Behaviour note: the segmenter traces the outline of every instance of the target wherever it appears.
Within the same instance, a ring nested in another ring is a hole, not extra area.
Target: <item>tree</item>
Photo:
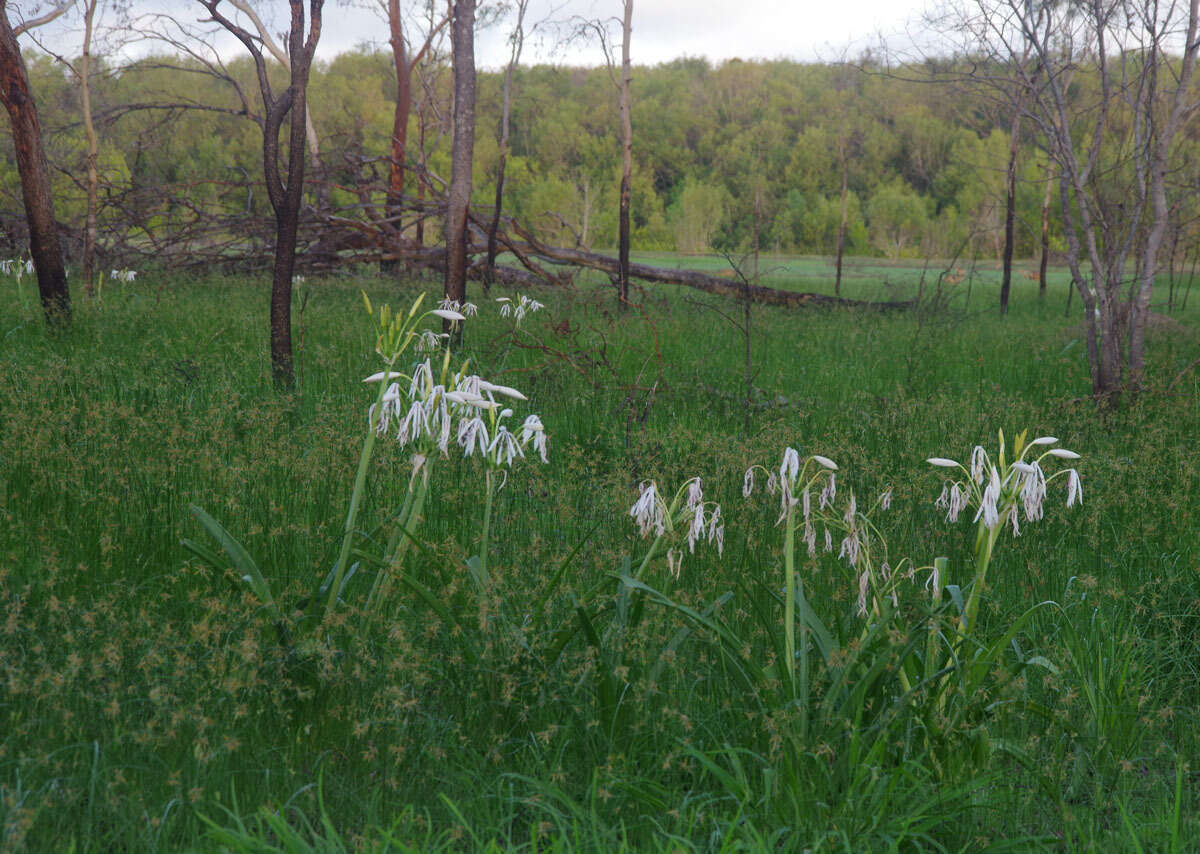
[[[1200,106],[1192,85],[1199,47],[1200,0],[1165,4],[1148,0],[964,0],[951,6],[951,16],[977,78],[1003,90],[1023,92],[1023,116],[1032,123],[1058,173],[1059,204],[1072,279],[1085,307],[1088,355],[1094,397],[1114,403],[1123,389],[1139,390],[1145,374],[1145,330],[1160,249],[1169,224],[1167,181],[1173,144],[1185,120]],[[1128,304],[1122,294],[1132,279],[1125,274],[1131,258],[1137,263]],[[1182,47],[1182,55],[1171,56],[1171,46]],[[1018,61],[1027,46],[1029,61]]]
[[[307,83],[321,29],[323,0],[309,0],[307,34],[305,30],[305,10],[302,0],[290,0],[291,21],[288,37],[288,86],[277,95],[273,89],[262,47],[262,41],[219,11],[221,0],[198,0],[214,20],[241,41],[252,57],[264,106],[264,114],[261,120],[264,170],[268,197],[275,215],[276,235],[270,315],[270,352],[273,377],[278,387],[294,386],[291,329],[291,293],[305,164]],[[286,176],[280,172],[279,136],[284,119],[290,114]]]
[[[428,4],[428,22],[423,37],[415,49],[408,38],[399,0],[380,0],[385,7],[389,30],[389,38],[397,85],[397,96],[394,110],[386,210],[389,221],[398,234],[401,229],[401,217],[407,160],[407,139],[409,119],[412,109],[412,74],[429,55],[441,33],[450,19],[450,14],[443,16],[434,12],[433,2]],[[424,189],[423,175],[420,188]]]
[[[467,217],[471,194],[474,148],[476,81],[474,55],[475,0],[454,0],[452,28],[452,55],[454,82],[453,128],[451,177],[446,196],[446,213],[444,219],[444,236],[447,258],[444,282],[444,295],[448,300],[463,302],[466,296],[467,248]]]
[[[525,40],[524,20],[529,0],[516,0],[516,21],[509,40],[511,45],[510,60],[505,70],[502,94],[501,134],[497,171],[494,210],[488,232],[487,257],[484,281],[485,290],[490,287],[494,273],[495,262],[497,251],[497,232],[503,208],[505,173],[510,144],[510,127],[512,84],[514,70],[519,63]]]
[[[620,116],[622,136],[622,174],[620,188],[618,236],[619,240],[618,253],[619,266],[618,283],[619,299],[622,304],[628,303],[630,257],[630,209],[632,186],[632,159],[633,137],[631,114],[631,90],[632,78],[630,48],[632,24],[633,0],[623,0],[622,37],[622,54],[620,88]]]
[[[6,0],[0,0],[0,99],[9,114],[26,218],[30,240],[30,251],[38,282],[40,298],[47,321],[52,325],[69,323],[71,311],[70,297],[51,191],[51,181],[43,146],[38,111],[30,88],[28,74],[16,37],[35,26],[47,23],[65,12],[72,3],[67,2],[55,7],[40,17],[12,27],[9,20]]]

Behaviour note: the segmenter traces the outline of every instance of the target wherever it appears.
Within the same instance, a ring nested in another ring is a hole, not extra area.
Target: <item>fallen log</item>
[[[753,302],[778,305],[864,308],[876,310],[899,310],[912,308],[916,301],[865,301],[814,293],[786,291],[723,278],[692,270],[657,267],[633,262],[630,266],[630,275],[643,281],[680,285],[727,297],[743,299],[749,296]],[[526,241],[520,247],[526,254],[554,264],[567,264],[585,267],[614,275],[618,274],[619,264],[616,258],[582,250],[544,245],[518,224],[509,219],[510,227]]]

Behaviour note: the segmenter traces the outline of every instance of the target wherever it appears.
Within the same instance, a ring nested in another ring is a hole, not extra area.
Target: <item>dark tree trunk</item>
[[[837,236],[836,251],[836,262],[835,295],[840,297],[840,289],[842,278],[844,249],[848,215],[848,170],[847,157],[844,138],[839,145],[839,150],[841,162],[841,214]]]
[[[15,155],[22,187],[23,202],[30,236],[30,251],[37,277],[40,297],[47,322],[53,325],[67,324],[70,320],[71,306],[59,236],[53,208],[50,177],[42,145],[38,114],[29,86],[27,71],[7,15],[6,0],[0,0],[0,98],[10,117]]]
[[[303,190],[306,135],[306,93],[312,61],[321,32],[323,0],[310,0],[307,36],[303,0],[290,0],[290,30],[288,35],[289,85],[278,97],[273,93],[265,59],[257,39],[219,11],[220,0],[198,0],[215,21],[240,40],[253,57],[266,114],[262,122],[264,174],[267,192],[276,220],[276,236],[269,323],[270,351],[272,374],[277,387],[289,388],[295,385],[291,329],[291,298],[296,244]],[[286,184],[280,170],[279,133],[290,111]]]
[[[1041,253],[1039,271],[1039,301],[1044,302],[1047,294],[1047,280],[1050,240],[1049,221],[1052,185],[1052,178],[1048,174],[1041,212]]]
[[[631,87],[632,77],[630,51],[630,42],[632,27],[633,0],[625,0],[622,30],[622,64],[620,86],[620,117],[622,132],[622,173],[619,202],[618,293],[621,304],[628,303],[630,239],[630,215],[633,135],[631,117]]]
[[[466,297],[467,253],[467,213],[471,195],[475,122],[475,90],[476,82],[473,39],[475,16],[475,0],[455,0],[452,25],[452,51],[454,83],[453,130],[451,176],[447,192],[444,236],[447,252],[447,261],[443,292],[447,299],[462,302]]]
[[[1010,146],[1006,177],[1005,220],[1005,235],[1003,251],[1003,267],[1000,297],[1000,310],[1002,317],[1008,313],[1011,286],[1015,236],[1015,220],[1017,159],[1019,148],[1020,116],[1020,103],[1014,107],[1014,113],[1010,134]]]

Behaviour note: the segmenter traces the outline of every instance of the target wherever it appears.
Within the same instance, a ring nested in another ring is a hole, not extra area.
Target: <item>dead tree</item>
[[[471,193],[474,147],[476,78],[474,56],[475,0],[454,0],[452,34],[452,53],[454,80],[453,130],[451,177],[446,196],[446,211],[444,219],[444,238],[447,256],[443,295],[449,300],[464,302],[466,297],[467,251],[467,216]]]
[[[28,75],[17,39],[18,35],[33,27],[46,23],[64,13],[72,3],[64,3],[38,18],[21,24],[14,30],[8,18],[7,0],[0,0],[0,99],[9,114],[25,212],[30,236],[30,251],[37,278],[41,302],[48,323],[54,326],[69,323],[71,311],[70,297],[51,192],[51,181],[43,146],[38,112],[30,89]]]
[[[962,55],[972,60],[975,78],[1004,91],[1023,93],[1023,116],[1034,127],[1057,171],[1059,206],[1073,283],[1084,303],[1087,347],[1093,394],[1098,400],[1115,402],[1123,388],[1137,390],[1143,384],[1145,329],[1160,249],[1170,220],[1166,189],[1171,149],[1183,123],[1200,105],[1192,85],[1199,50],[1200,0],[1165,5],[1153,0],[1080,0],[1067,4],[1038,0],[949,0],[949,16],[962,40]],[[1132,258],[1138,264],[1132,304],[1126,312],[1127,263]],[[1076,76],[1086,78],[1087,85],[1067,89]],[[1170,56],[1170,46],[1181,46],[1183,55]]]
[[[409,119],[412,111],[412,77],[415,69],[423,62],[433,49],[439,36],[450,19],[449,12],[435,23],[434,5],[429,6],[429,22],[419,46],[414,49],[406,35],[400,0],[384,0],[389,30],[389,43],[391,48],[397,84],[397,97],[394,111],[387,199],[387,218],[397,233],[401,230],[400,214],[402,209],[407,161],[407,140]]]
[[[503,83],[500,146],[497,169],[494,213],[488,231],[488,244],[484,283],[485,291],[490,287],[497,253],[497,243],[496,236],[503,207],[505,173],[510,141],[510,126],[512,87],[513,74],[520,61],[525,39],[524,20],[529,0],[516,0],[516,21],[510,37],[511,52]]]
[[[310,69],[321,30],[323,0],[309,0],[307,34],[303,0],[290,0],[291,22],[288,36],[289,86],[276,95],[270,80],[261,40],[220,11],[221,0],[198,0],[213,20],[241,41],[252,56],[264,105],[264,114],[261,120],[265,180],[268,196],[276,219],[276,238],[270,313],[270,351],[273,377],[278,387],[294,386],[291,328],[291,294],[305,165],[306,116],[306,93]],[[286,180],[280,169],[279,135],[284,120],[290,112],[290,120]]]

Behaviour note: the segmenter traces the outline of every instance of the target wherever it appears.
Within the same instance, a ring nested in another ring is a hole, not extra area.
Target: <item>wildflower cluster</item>
[[[977,509],[973,520],[991,532],[1008,522],[1015,537],[1020,533],[1019,516],[1023,514],[1026,523],[1041,519],[1048,486],[1051,481],[1064,476],[1067,480],[1067,508],[1072,507],[1083,499],[1081,480],[1075,468],[1061,469],[1047,476],[1042,466],[1047,457],[1071,461],[1079,459],[1079,455],[1067,449],[1050,447],[1059,441],[1050,435],[1036,438],[1025,444],[1019,436],[1014,450],[1018,457],[1010,464],[1006,464],[1002,432],[1000,458],[994,462],[982,445],[973,449],[968,467],[948,458],[933,457],[927,460],[932,465],[943,468],[958,468],[964,478],[945,482],[935,505],[946,511],[946,519],[955,523],[963,511],[972,506]]]
[[[444,458],[448,457],[451,443],[458,445],[465,458],[477,454],[494,467],[510,467],[515,458],[525,458],[525,449],[531,446],[544,463],[548,462],[546,433],[539,416],[530,414],[514,434],[506,422],[514,412],[498,402],[497,397],[526,401],[526,396],[514,388],[489,382],[463,370],[447,377],[445,365],[441,378],[436,379],[430,359],[418,364],[410,377],[390,370],[368,376],[364,382],[390,382],[377,405],[370,407],[368,421],[379,436],[386,436],[395,428],[395,438],[401,447],[411,447],[422,461],[435,450]],[[397,379],[408,381],[404,386]]]
[[[527,315],[533,314],[544,307],[542,303],[519,294],[515,302],[508,297],[501,297],[496,300],[500,305],[500,317],[512,317],[517,327]]]
[[[0,273],[7,275],[14,275],[19,279],[24,275],[34,273],[34,267],[31,259],[22,260],[20,259],[6,259],[0,261]]]
[[[130,269],[115,269],[110,272],[110,277],[113,281],[117,281],[125,283],[131,283],[136,279],[137,271]],[[302,277],[297,277],[302,281]]]
[[[723,553],[725,528],[719,503],[704,500],[701,478],[693,477],[684,482],[669,504],[662,496],[655,482],[651,481],[642,483],[639,497],[629,511],[637,525],[642,538],[654,533],[655,539],[638,573],[639,577],[660,543],[680,530],[685,530],[688,553],[694,554],[696,542],[715,543],[719,554]],[[668,568],[677,579],[682,569],[683,550],[680,542],[678,548],[669,544],[667,552]]]

